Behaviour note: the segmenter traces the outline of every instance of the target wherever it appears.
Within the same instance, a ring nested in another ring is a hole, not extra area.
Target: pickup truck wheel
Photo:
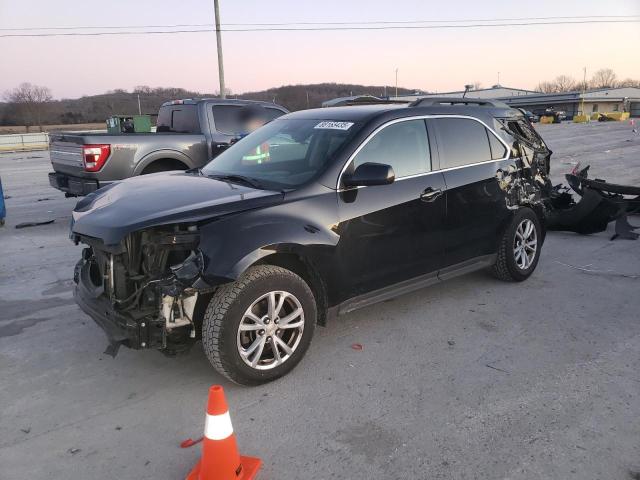
[[[260,265],[249,268],[237,281],[222,286],[213,295],[204,316],[202,336],[203,348],[210,362],[217,371],[233,382],[245,385],[255,385],[275,380],[292,370],[306,353],[313,335],[317,317],[316,304],[312,291],[303,279],[291,271],[276,266]]]
[[[542,233],[539,218],[531,208],[522,208],[516,212],[511,223],[504,233],[499,246],[497,259],[492,269],[492,273],[499,279],[505,281],[524,281],[532,274],[536,267],[539,259],[542,242]]]

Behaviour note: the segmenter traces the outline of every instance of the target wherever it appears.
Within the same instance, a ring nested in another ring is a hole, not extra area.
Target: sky
[[[331,82],[394,86],[397,68],[399,86],[439,92],[462,89],[465,84],[479,82],[486,88],[498,82],[506,86],[529,89],[562,73],[581,80],[585,66],[588,76],[599,68],[612,68],[620,78],[640,78],[640,23],[622,23],[425,30],[222,32],[227,87],[235,94],[291,84]],[[177,87],[204,92],[219,91],[215,35],[214,31],[198,33],[80,37],[0,38],[0,94],[24,81],[49,87],[55,98],[73,98],[119,88],[130,90],[137,85]],[[220,0],[222,23],[238,23],[451,20],[592,15],[640,15],[640,0],[549,0],[523,1],[503,0],[389,1],[367,0]],[[0,0],[0,34],[18,33],[11,28],[193,24],[213,23],[213,0]]]

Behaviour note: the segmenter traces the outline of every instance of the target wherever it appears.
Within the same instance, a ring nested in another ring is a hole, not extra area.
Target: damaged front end
[[[640,213],[640,187],[608,183],[600,179],[588,179],[589,166],[581,169],[579,163],[566,177],[569,187],[561,185],[554,186],[549,190],[545,204],[545,223],[549,230],[571,231],[582,234],[590,234],[605,231],[610,222],[615,221],[615,235],[611,238],[637,239],[639,235],[633,231],[639,227],[631,225],[628,220],[628,215]],[[571,190],[581,197],[576,203]]]
[[[106,245],[99,239],[73,234],[73,241],[88,244],[74,271],[75,297],[82,310],[94,319],[106,333],[110,344],[106,352],[114,356],[121,344],[134,349],[157,348],[171,355],[190,348],[200,331],[198,308],[200,296],[212,290],[202,276],[204,259],[198,248],[200,237],[197,225],[175,225],[166,227],[158,227],[128,234],[121,242],[115,245]]]

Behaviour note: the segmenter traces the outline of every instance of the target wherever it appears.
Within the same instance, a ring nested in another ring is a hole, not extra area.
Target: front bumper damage
[[[199,237],[195,231],[176,227],[176,231],[149,231],[132,234],[125,239],[121,245],[106,247],[98,240],[85,237],[75,239],[89,245],[83,252],[82,259],[77,263],[74,274],[75,287],[74,294],[77,304],[103,329],[110,343],[105,352],[115,357],[121,345],[134,349],[155,348],[169,354],[175,354],[188,349],[193,345],[201,326],[197,324],[198,299],[213,288],[203,279],[204,259],[197,248]]]
[[[637,239],[640,235],[633,231],[640,227],[631,225],[628,220],[628,215],[640,213],[640,187],[608,183],[600,179],[588,179],[589,166],[582,168],[578,165],[566,177],[569,187],[558,185],[551,188],[548,192],[545,204],[545,222],[548,230],[570,231],[582,234],[590,234],[604,231],[610,222],[615,221],[615,233],[612,238]],[[571,191],[579,195],[580,199],[576,202]]]

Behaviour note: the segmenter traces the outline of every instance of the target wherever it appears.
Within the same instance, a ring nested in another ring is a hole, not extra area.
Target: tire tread
[[[251,284],[263,278],[283,275],[288,276],[293,276],[304,282],[301,278],[294,273],[281,267],[270,265],[257,265],[250,268],[235,281],[219,287],[213,295],[208,305],[204,315],[202,338],[203,348],[207,357],[215,370],[234,383],[243,384],[256,384],[261,382],[248,382],[246,378],[231,369],[227,368],[228,363],[224,358],[224,342],[222,332],[227,313],[242,291]]]

